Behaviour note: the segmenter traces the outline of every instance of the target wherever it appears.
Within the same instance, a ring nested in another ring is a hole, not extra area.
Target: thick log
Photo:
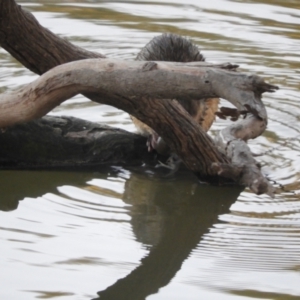
[[[245,173],[248,163],[247,158],[243,164],[244,168],[228,165],[230,158],[225,156],[226,150],[227,144],[223,143],[223,150],[221,154],[199,125],[195,123],[176,101],[168,100],[154,100],[150,101],[149,96],[158,96],[163,98],[167,96],[163,91],[153,94],[154,85],[150,87],[150,94],[145,93],[129,94],[121,94],[127,91],[127,80],[120,85],[122,93],[108,93],[104,88],[95,90],[85,89],[89,85],[82,83],[80,88],[70,85],[68,89],[51,91],[51,85],[48,81],[48,97],[54,98],[58,95],[64,95],[57,103],[67,96],[69,97],[79,92],[86,91],[85,96],[97,102],[110,104],[120,108],[139,118],[143,122],[151,126],[156,132],[160,134],[173,150],[177,152],[188,168],[211,180],[220,177],[228,177],[235,178],[235,181],[252,187],[252,182],[236,179],[245,177],[241,172]],[[85,58],[104,57],[100,54],[92,53],[75,46],[56,36],[38,24],[32,15],[26,12],[12,0],[0,0],[0,44],[24,65],[36,73],[41,74],[58,65],[70,61],[79,60]],[[209,68],[201,78],[203,83],[206,87],[203,92],[206,96],[212,97],[219,96],[231,101],[243,113],[251,111],[249,115],[254,115],[256,120],[261,121],[266,124],[266,115],[261,99],[261,94],[266,91],[273,91],[276,87],[264,83],[262,79],[256,76],[249,76],[227,71],[228,81],[220,82],[219,74],[223,78],[218,68]],[[161,72],[157,63],[146,63],[139,74],[145,73],[145,78],[155,72]],[[258,192],[268,192],[271,188],[263,177],[262,182],[258,183]],[[52,102],[35,116],[41,115],[53,107],[54,103]],[[188,92],[189,96],[195,96],[193,88]],[[191,68],[175,64],[179,69]],[[191,75],[180,74],[187,76],[185,81],[189,81]],[[199,64],[192,72],[199,72]],[[39,46],[33,47],[37,40],[39,41]],[[177,97],[182,94],[169,94]],[[131,73],[130,66],[126,73]],[[107,66],[109,70],[115,66]],[[44,92],[43,87],[38,93]],[[180,81],[175,81],[179,87]],[[234,77],[233,84],[230,78]],[[217,74],[213,73],[217,69]],[[133,72],[133,77],[137,74]],[[120,83],[118,79],[116,83]],[[178,88],[174,92],[178,92]]]
[[[31,122],[16,125],[8,128],[0,133],[0,169],[58,169],[91,168],[95,170],[104,165],[127,164],[133,165],[145,162],[149,163],[153,162],[153,155],[150,154],[145,147],[146,139],[142,136],[119,129],[70,117],[46,116],[42,118]]]

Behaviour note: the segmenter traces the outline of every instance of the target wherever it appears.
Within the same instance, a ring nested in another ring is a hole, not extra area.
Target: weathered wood
[[[253,112],[261,118],[266,119],[266,113],[262,101],[255,97],[256,90],[261,87],[251,76],[228,71],[222,69],[231,68],[228,64],[206,67],[206,63],[198,62],[193,63],[151,62],[156,66],[149,71],[144,68],[148,63],[137,61],[123,61],[112,59],[93,59],[89,60],[83,60],[62,65],[52,69],[27,86],[13,92],[0,95],[0,127],[4,127],[38,118],[44,115],[62,102],[80,93],[95,93],[102,98],[101,103],[111,104],[133,114],[145,114],[147,119],[150,112],[144,107],[142,112],[135,112],[136,108],[128,108],[128,101],[136,105],[153,101],[159,102],[155,99],[175,98],[188,99],[198,99],[212,97],[225,97],[242,112],[249,111]],[[124,101],[115,101],[114,96],[123,97]],[[175,101],[165,100],[169,104]],[[273,88],[270,84],[269,91]],[[243,86],[248,86],[247,91]],[[156,125],[151,123],[151,127]]]
[[[246,118],[236,122],[220,131],[215,140],[216,144],[222,152],[223,150],[227,156],[231,158],[231,165],[214,164],[215,169],[220,175],[231,178],[236,182],[238,182],[242,185],[250,186],[248,187],[257,194],[265,193],[273,197],[274,189],[265,177],[261,174],[260,166],[253,157],[250,149],[245,141],[249,139],[253,139],[263,133],[267,125],[267,121],[249,113]],[[232,167],[236,167],[235,171]]]

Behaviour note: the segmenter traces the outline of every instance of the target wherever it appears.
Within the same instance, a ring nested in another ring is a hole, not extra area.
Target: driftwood
[[[128,62],[105,59],[103,55],[87,51],[73,45],[40,26],[31,14],[25,11],[12,0],[0,0],[0,44],[25,66],[36,73],[41,74],[54,67],[59,66],[45,74],[31,84],[18,91],[1,95],[0,102],[0,127],[5,127],[37,118],[45,114],[57,105],[76,94],[82,93],[93,101],[112,105],[128,112],[153,128],[180,157],[188,169],[197,173],[200,177],[210,181],[232,181],[249,187],[256,193],[272,193],[272,188],[261,173],[259,167],[253,158],[245,141],[250,138],[254,138],[263,132],[267,123],[267,115],[260,97],[264,91],[273,92],[277,87],[265,83],[260,77],[241,74],[234,71],[236,67],[229,64],[221,65],[212,65],[200,62],[187,64],[158,62]],[[222,97],[233,103],[241,114],[245,114],[246,118],[221,131],[216,145],[202,129],[185,111],[176,101],[168,100],[177,97],[185,98]],[[67,62],[84,59],[82,58],[100,58],[96,60],[86,60],[58,66]],[[6,154],[2,153],[2,162]]]

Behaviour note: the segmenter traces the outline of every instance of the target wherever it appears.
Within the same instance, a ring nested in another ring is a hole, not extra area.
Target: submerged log
[[[227,65],[215,66],[205,63],[184,64],[159,62],[125,62],[103,59],[104,56],[83,50],[56,36],[38,24],[32,15],[25,11],[12,0],[0,0],[0,44],[24,65],[36,73],[41,74],[60,64],[85,58],[102,58],[96,61],[82,61],[61,66],[49,72],[22,90],[1,96],[0,109],[0,127],[7,126],[42,116],[61,102],[78,93],[82,93],[93,101],[112,105],[128,112],[153,128],[170,146],[180,157],[187,167],[210,181],[229,178],[237,183],[248,186],[258,193],[271,193],[271,187],[260,171],[248,150],[249,158],[236,160],[240,153],[245,153],[246,136],[243,129],[250,128],[243,125],[250,117],[252,125],[259,124],[259,131],[255,130],[249,137],[253,138],[263,131],[267,123],[267,115],[260,96],[265,91],[273,92],[277,87],[265,83],[260,77],[241,74],[232,71],[236,66]],[[176,101],[164,98],[183,98],[194,97],[222,97],[232,102],[242,114],[247,114],[246,121],[242,120],[241,127],[231,127],[230,134],[219,142],[219,151],[210,138]],[[234,143],[240,133],[244,138],[239,140],[239,144]],[[229,144],[235,145],[235,151],[229,151]],[[257,180],[256,175],[245,176],[249,173],[262,175]],[[253,165],[257,166],[253,173]],[[35,47],[36,40],[40,41]],[[253,181],[257,182],[254,188]]]

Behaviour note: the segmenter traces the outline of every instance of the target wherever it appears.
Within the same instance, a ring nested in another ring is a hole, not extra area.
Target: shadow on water
[[[148,255],[141,260],[139,266],[126,276],[98,293],[98,299],[127,299],[134,300],[143,299],[152,294],[157,293],[160,288],[167,285],[180,269],[183,263],[205,235],[214,224],[219,223],[219,216],[229,212],[230,207],[236,200],[243,189],[235,187],[214,187],[200,184],[186,174],[180,174],[174,178],[163,180],[131,172],[125,183],[125,189],[121,200],[130,205],[128,213],[131,217],[132,229],[137,241],[149,249]],[[29,197],[37,197],[49,192],[57,193],[57,186],[65,184],[84,187],[87,181],[92,179],[95,173],[85,172],[80,173],[64,172],[18,172],[4,171],[1,183],[0,190],[5,191],[1,196],[0,209],[6,211],[12,210],[18,207],[19,200],[23,199],[25,195]],[[108,173],[104,174],[97,173],[98,177],[108,177]]]
[[[98,292],[99,297],[94,299],[113,299],[124,300],[129,299],[134,300],[143,299],[152,294],[157,293],[160,288],[167,285],[180,269],[183,263],[197,245],[204,234],[208,232],[212,225],[219,222],[217,216],[229,212],[230,207],[236,200],[242,190],[241,188],[225,187],[213,187],[200,185],[191,180],[175,179],[169,182],[163,182],[147,181],[140,177],[133,174],[126,183],[123,201],[131,205],[131,222],[133,231],[138,241],[146,245],[150,248],[149,254],[141,260],[140,265],[124,278],[119,280],[105,290]]]
[[[22,200],[26,197],[35,198],[41,196],[47,192],[57,193],[57,186],[65,184],[71,184],[77,186],[85,185],[85,182],[91,178],[91,173],[80,172],[76,172],[42,171],[1,171],[0,189],[1,193],[0,200],[0,210],[5,211],[9,211],[17,209],[20,200]]]

